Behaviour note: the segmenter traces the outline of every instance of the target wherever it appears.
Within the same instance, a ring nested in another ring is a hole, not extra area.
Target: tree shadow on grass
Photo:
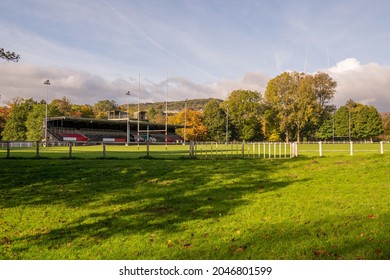
[[[282,160],[276,163],[252,160],[216,161],[210,160],[177,161],[171,160],[142,160],[138,161],[43,161],[10,163],[3,171],[5,175],[2,180],[0,205],[4,210],[22,206],[26,209],[41,208],[50,216],[51,207],[62,207],[63,215],[56,213],[45,231],[32,230],[19,236],[12,237],[12,247],[15,258],[23,258],[23,253],[29,250],[30,245],[46,249],[57,248],[81,239],[97,239],[103,241],[116,236],[131,236],[137,234],[149,235],[155,232],[170,233],[182,232],[184,223],[198,223],[218,222],[221,217],[230,216],[237,208],[252,202],[247,197],[250,193],[275,191],[301,179],[285,177],[277,181],[270,180],[270,176],[275,168],[284,168]],[[3,180],[11,175],[16,167],[25,171],[11,183]],[[90,246],[89,242],[81,242],[79,249]],[[17,223],[29,223],[21,217]]]

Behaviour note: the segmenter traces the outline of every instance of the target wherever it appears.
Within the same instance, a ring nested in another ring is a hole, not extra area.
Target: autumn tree
[[[236,90],[231,93],[226,101],[221,105],[229,115],[229,123],[233,126],[231,130],[233,137],[237,140],[258,140],[262,139],[262,135],[261,118],[262,113],[260,101],[261,101],[261,95],[258,91],[242,90]]]
[[[3,106],[1,107],[0,108],[0,140],[1,138],[2,131],[3,131],[7,121],[8,117],[11,111],[10,108],[11,107]]]
[[[191,140],[198,141],[203,141],[207,139],[207,129],[203,123],[202,116],[201,112],[190,109],[185,110],[187,111],[183,110],[176,114],[168,118],[168,123],[176,124],[184,126],[186,123],[186,129],[182,128],[176,130],[177,134],[184,138],[184,131],[186,135],[185,140],[187,141]]]
[[[73,114],[73,110],[71,101],[67,98],[65,97],[60,98],[62,99],[55,99],[49,104],[56,107],[57,107],[58,110],[60,115],[63,116],[72,116]]]
[[[332,108],[329,104],[333,97],[335,92],[336,83],[326,73],[319,73],[312,76],[308,74],[295,72],[285,72],[269,81],[265,94],[266,106],[274,113],[269,115],[278,121],[281,132],[284,132],[287,143],[295,132],[298,143],[303,135],[309,134],[310,130],[316,130],[321,123],[321,119],[326,120],[326,113]]]
[[[116,110],[118,107],[116,101],[112,100],[103,100],[99,101],[93,105],[93,110],[96,118],[101,119],[107,119],[108,117],[108,112],[114,110]]]
[[[81,105],[73,104],[71,108],[72,116],[76,117],[85,118],[95,118],[93,108],[92,106],[87,104]]]

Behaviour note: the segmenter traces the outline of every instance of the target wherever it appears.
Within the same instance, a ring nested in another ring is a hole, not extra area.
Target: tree
[[[18,62],[20,58],[20,55],[15,53],[15,52],[6,51],[2,48],[0,48],[0,58],[9,61]]]
[[[188,108],[186,113],[184,109],[178,113],[174,115],[169,117],[169,123],[183,125],[186,123],[186,141],[191,140],[199,141],[203,141],[207,139],[207,129],[203,123],[202,118],[202,114],[198,111],[193,110]],[[177,134],[184,138],[184,128],[177,129]]]
[[[366,105],[364,105],[358,108],[360,109],[356,112],[354,120],[353,135],[355,138],[364,139],[372,139],[372,137],[378,136],[384,132],[384,128],[381,117],[375,107]]]
[[[220,106],[220,102],[212,98],[205,106],[203,110],[203,122],[207,128],[208,134],[208,139],[216,141],[224,141],[226,138],[226,113]]]
[[[94,112],[92,106],[91,106],[87,104],[81,105],[73,104],[71,109],[72,115],[72,116],[76,117],[85,118],[94,118]]]
[[[45,117],[46,108],[45,104],[36,104],[33,108],[28,114],[25,125],[26,125],[26,140],[29,141],[38,141],[42,140],[42,133],[44,125],[43,124]]]
[[[0,108],[0,138],[1,140],[1,135],[3,130],[4,130],[5,125],[11,110],[10,111],[10,107],[3,106],[1,107]]]
[[[25,124],[26,128],[26,141],[41,141],[43,137],[44,122],[46,113],[46,108],[45,104],[35,104],[32,109],[28,114]],[[56,106],[50,105],[48,107],[48,117],[59,116],[61,115],[61,113]]]
[[[232,91],[228,98],[222,105],[229,114],[229,129],[233,134],[233,138],[235,135],[236,133],[237,140],[258,140],[262,139],[261,115],[262,115],[261,104],[261,95],[258,91],[242,90],[236,90]]]
[[[337,137],[348,138],[349,138],[350,134],[351,121],[350,116],[350,111],[348,107],[346,106],[342,106],[336,111],[335,116],[335,120],[334,124],[335,128],[335,134]]]
[[[51,105],[57,107],[60,115],[65,116],[71,116],[73,115],[72,104],[69,99],[65,98],[67,97],[63,97],[60,99],[56,99],[52,100]]]
[[[333,106],[329,105],[335,93],[336,84],[327,73],[318,73],[314,75],[310,75],[305,73],[291,72],[285,72],[269,81],[265,94],[265,98],[268,110],[274,111],[269,116],[276,119],[265,121],[271,123],[276,121],[279,123],[280,131],[284,133],[287,143],[295,131],[298,143],[302,137],[313,135],[320,125],[329,117],[329,113],[333,110]]]
[[[322,111],[327,109],[329,105],[329,102],[333,99],[336,92],[337,83],[331,78],[329,74],[323,72],[319,72],[319,73],[314,74],[313,78],[314,88],[317,100],[320,107]],[[329,106],[332,107],[334,106]]]
[[[108,117],[108,112],[114,110],[116,110],[118,107],[117,103],[113,100],[101,100],[103,101],[99,101],[93,105],[93,110],[96,118],[105,119],[109,118]]]
[[[316,135],[317,138],[324,140],[333,138],[333,119],[328,119],[324,121],[323,122],[321,126],[320,126],[315,135]]]
[[[303,129],[310,124],[316,125],[319,120],[319,116],[317,113],[321,111],[317,102],[314,86],[313,87],[314,82],[312,76],[295,72],[293,73],[294,77],[293,82],[297,84],[292,86],[297,90],[293,90],[294,96],[294,102],[292,116],[295,124],[296,130],[296,135],[297,141],[299,144]]]
[[[336,135],[340,137],[347,137],[350,139],[354,138],[357,139],[370,139],[373,137],[378,136],[384,132],[384,128],[382,120],[380,115],[375,107],[354,102],[354,101],[350,99],[346,103],[346,104],[338,109],[335,115],[335,127]]]
[[[390,114],[385,114],[382,119],[384,128],[384,132],[382,138],[384,140],[390,140]]]
[[[27,129],[25,124],[27,119],[28,114],[33,108],[36,103],[33,99],[26,99],[16,98],[12,105],[12,111],[7,121],[2,134],[3,140],[10,141],[22,141],[26,140],[26,135]]]

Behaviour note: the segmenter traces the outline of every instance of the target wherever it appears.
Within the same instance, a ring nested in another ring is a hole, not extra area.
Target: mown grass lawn
[[[244,159],[222,160],[172,160],[162,159],[104,160],[4,159],[0,161],[0,259],[281,259],[390,259],[390,155],[386,155],[339,156],[285,160]]]

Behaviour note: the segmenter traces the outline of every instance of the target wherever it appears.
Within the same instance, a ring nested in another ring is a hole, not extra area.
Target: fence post
[[[10,142],[8,141],[6,142],[7,146],[7,156],[5,157],[10,158]]]
[[[150,147],[149,148],[150,142],[149,140],[145,141],[147,142],[147,152],[146,156],[149,157]]]
[[[36,141],[36,156],[37,158],[40,157],[39,142],[40,141]]]
[[[268,146],[269,159],[271,159],[271,144],[269,141]]]
[[[193,158],[194,156],[194,142],[192,139],[190,142],[190,157]]]
[[[380,153],[383,154],[384,154],[384,148],[383,141],[381,141],[380,144]]]
[[[323,156],[322,143],[320,140],[319,145],[319,156],[322,157]]]
[[[106,156],[106,143],[103,142],[102,147],[103,145],[103,157],[105,160]]]
[[[243,141],[242,144],[242,150],[241,148],[242,152],[241,150],[242,156],[243,158],[245,155],[245,149],[244,144],[245,146],[245,141]]]
[[[350,155],[353,156],[353,143],[351,140],[350,145]]]
[[[72,158],[72,149],[73,143],[71,142],[69,142],[69,157]]]

